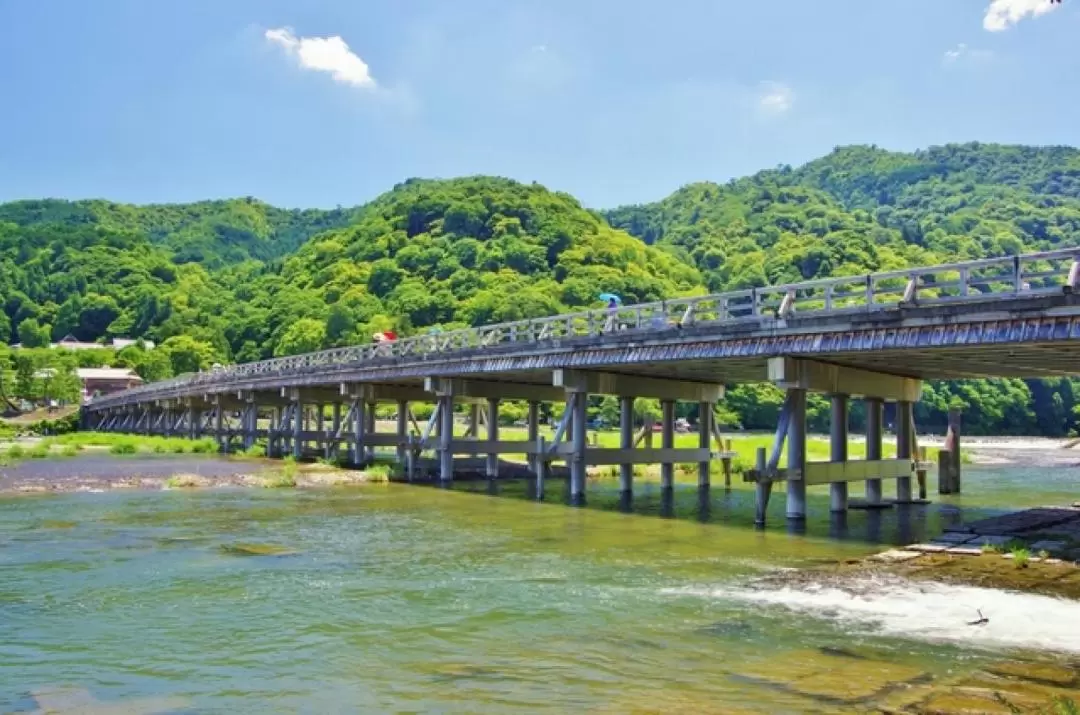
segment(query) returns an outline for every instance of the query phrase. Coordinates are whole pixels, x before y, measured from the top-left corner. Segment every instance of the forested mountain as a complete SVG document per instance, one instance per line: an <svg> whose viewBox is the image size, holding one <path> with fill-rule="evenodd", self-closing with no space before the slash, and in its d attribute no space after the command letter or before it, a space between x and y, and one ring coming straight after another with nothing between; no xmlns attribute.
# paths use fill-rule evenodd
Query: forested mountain
<svg viewBox="0 0 1080 715"><path fill-rule="evenodd" d="M843 147L800 168L782 167L721 185L705 182L688 185L655 204L617 208L605 214L610 222L649 243L674 251L700 270L709 289L715 291L897 268L1080 245L1080 152L1074 148L1006 146L971 143L933 148L909 154L863 146ZM949 403L966 404L965 420L973 431L1006 430L1057 435L1067 426L1080 425L1080 381L1063 379L1046 381L997 380L930 384L916 413L922 424L941 426ZM755 393L747 404L760 404L766 397L760 390L739 389ZM817 406L824 417L824 402Z"/></svg>
<svg viewBox="0 0 1080 715"><path fill-rule="evenodd" d="M787 166L723 184L695 183L656 203L615 209L607 213L608 222L652 244L672 246L700 269L711 290L743 287L1006 254L1080 243L1080 151L1069 148L1041 148L969 144L947 146L909 154L890 152L873 147L845 147L795 170Z"/></svg>
<svg viewBox="0 0 1080 715"><path fill-rule="evenodd" d="M354 219L358 209L314 210L287 210L277 208L250 198L180 204L135 206L100 200L68 201L46 199L0 204L0 224L13 223L18 227L51 226L58 228L94 227L110 232L127 232L145 236L150 242L168 249L177 263L198 262L211 269L248 259L271 260L290 254L315 233L346 225Z"/></svg>
<svg viewBox="0 0 1080 715"><path fill-rule="evenodd" d="M251 199L134 207L102 201L23 201L0 205L0 341L39 345L68 334L91 341L117 336L151 339L164 346L156 355L133 349L122 359L153 379L226 361L244 361L370 340L373 332L392 328L402 333L539 316L598 303L599 292L617 292L630 303L689 294L1080 244L1080 152L1073 149L965 144L906 154L869 147L845 147L800 168L782 167L725 184L692 183L657 203L600 213L584 209L571 195L492 177L406 181L363 207L330 211L284 211ZM924 424L937 425L951 401L964 403L969 430L1060 433L1080 425L1080 383L1011 381L934 384L919 409ZM775 416L777 396L764 386L731 390L732 418L749 427L765 427ZM823 405L813 404L810 419L821 421ZM0 353L0 372L11 358Z"/></svg>

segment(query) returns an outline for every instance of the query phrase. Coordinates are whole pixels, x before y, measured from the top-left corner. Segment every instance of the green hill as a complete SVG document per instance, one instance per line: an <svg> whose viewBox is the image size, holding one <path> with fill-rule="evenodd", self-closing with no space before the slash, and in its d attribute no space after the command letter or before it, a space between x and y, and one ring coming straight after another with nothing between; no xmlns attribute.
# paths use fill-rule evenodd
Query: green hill
<svg viewBox="0 0 1080 715"><path fill-rule="evenodd" d="M66 227L97 227L105 230L137 233L170 250L177 263L196 262L212 268L249 259L272 260L291 253L310 237L320 232L348 224L355 216L357 209L315 210L288 210L276 208L251 198L206 202L137 206L100 200L68 201L47 199L0 204L0 223L10 222L20 227L51 225Z"/></svg>
<svg viewBox="0 0 1080 715"><path fill-rule="evenodd" d="M572 196L494 176L405 182L360 208L329 211L287 211L249 199L135 207L103 201L24 201L0 205L0 341L39 345L70 333L87 342L116 336L151 339L164 347L150 354L133 348L120 360L153 377L207 367L214 361L243 361L368 341L374 331L393 329L400 334L542 316L595 304L600 292L617 292L630 302L1080 244L1080 152L1074 149L964 144L902 154L865 146L843 147L800 168L782 167L723 184L694 183L653 204L618 208L604 213L586 210ZM950 402L964 402L969 430L1058 434L1080 425L1080 382L1009 380L931 385L918 412L924 424L939 425ZM732 389L730 405L745 427L765 427L775 417L776 395L764 387ZM810 420L823 425L824 404L813 403ZM13 369L10 356L0 355L0 370ZM38 362L50 359L45 351L33 353Z"/></svg>

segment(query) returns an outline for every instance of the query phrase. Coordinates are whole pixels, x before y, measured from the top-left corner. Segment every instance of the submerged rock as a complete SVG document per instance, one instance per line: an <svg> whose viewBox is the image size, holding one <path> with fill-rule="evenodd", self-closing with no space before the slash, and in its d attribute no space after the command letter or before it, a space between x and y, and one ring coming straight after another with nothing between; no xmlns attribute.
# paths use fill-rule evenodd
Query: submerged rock
<svg viewBox="0 0 1080 715"><path fill-rule="evenodd" d="M298 551L283 546L271 544L243 543L220 545L219 550L227 554L239 556L286 556L298 554Z"/></svg>
<svg viewBox="0 0 1080 715"><path fill-rule="evenodd" d="M910 666L865 658L826 654L818 650L800 650L783 655L741 670L735 675L770 685L807 697L848 704L868 700L891 689L925 680L929 677L923 670Z"/></svg>
<svg viewBox="0 0 1080 715"><path fill-rule="evenodd" d="M62 520L44 520L40 523L40 527L44 529L69 529L77 527L77 522Z"/></svg>

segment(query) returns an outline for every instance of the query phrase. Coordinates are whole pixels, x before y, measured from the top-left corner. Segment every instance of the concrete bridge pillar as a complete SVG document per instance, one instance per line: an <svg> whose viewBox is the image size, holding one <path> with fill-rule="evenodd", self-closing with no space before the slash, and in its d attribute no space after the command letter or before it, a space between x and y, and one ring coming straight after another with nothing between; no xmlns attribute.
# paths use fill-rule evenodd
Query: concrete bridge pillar
<svg viewBox="0 0 1080 715"><path fill-rule="evenodd" d="M293 423L292 454L294 458L299 459L303 456L304 435L306 418L307 417L305 407L298 397L293 402Z"/></svg>
<svg viewBox="0 0 1080 715"><path fill-rule="evenodd" d="M487 403L487 433L488 441L493 443L498 441L499 436L498 415L499 404L500 400L497 398L488 398ZM493 451L487 454L486 463L486 476L489 478L494 478L498 476L498 451Z"/></svg>
<svg viewBox="0 0 1080 715"><path fill-rule="evenodd" d="M710 449L713 427L713 403L704 401L699 403L698 427L699 443L699 449ZM709 488L711 480L711 460L707 460L698 463L698 488Z"/></svg>
<svg viewBox="0 0 1080 715"><path fill-rule="evenodd" d="M831 394L830 444L830 462L848 462L848 415L849 397L844 394ZM846 512L848 505L848 482L833 482L830 486L830 512Z"/></svg>
<svg viewBox="0 0 1080 715"><path fill-rule="evenodd" d="M480 405L476 403L470 403L467 407L467 424L468 436L474 440L478 440L480 435L479 431L480 419Z"/></svg>
<svg viewBox="0 0 1080 715"><path fill-rule="evenodd" d="M527 427L527 442L535 448L539 437L540 415L540 403L536 400L528 400ZM530 469L534 475L538 473L538 458L534 455L529 457L529 465Z"/></svg>
<svg viewBox="0 0 1080 715"><path fill-rule="evenodd" d="M229 441L224 429L224 408L219 399L213 410L214 418L214 436L219 446L219 451L223 453L228 453Z"/></svg>
<svg viewBox="0 0 1080 715"><path fill-rule="evenodd" d="M806 518L806 482L805 477L806 455L806 413L807 391L803 389L791 389L788 393L791 399L791 408L787 439L788 457L787 463L788 469L786 515L788 519L802 520Z"/></svg>
<svg viewBox="0 0 1080 715"><path fill-rule="evenodd" d="M454 401L452 392L448 391L438 397L438 406L439 412L437 421L439 428L438 441L439 463L439 477L441 482L450 483L453 479L454 457L452 445L454 434Z"/></svg>
<svg viewBox="0 0 1080 715"><path fill-rule="evenodd" d="M271 410L266 450L267 456L273 458L280 456L280 432L282 421L282 408L279 406L274 406Z"/></svg>
<svg viewBox="0 0 1080 715"><path fill-rule="evenodd" d="M396 431L397 443L395 452L397 460L399 464L404 464L406 460L406 443L408 432L408 424L409 404L407 400L397 400L396 405Z"/></svg>
<svg viewBox="0 0 1080 715"><path fill-rule="evenodd" d="M879 398L867 397L864 402L866 413L866 460L871 461L878 461L882 459L882 453L884 410L883 400ZM882 480L878 478L865 480L865 496L867 504L876 505L882 503Z"/></svg>
<svg viewBox="0 0 1080 715"><path fill-rule="evenodd" d="M620 448L628 450L633 448L634 436L633 432L634 422L634 406L635 398L631 396L619 396L620 414ZM633 464L627 463L620 465L620 492L623 496L632 494L633 486Z"/></svg>
<svg viewBox="0 0 1080 715"><path fill-rule="evenodd" d="M571 444L572 453L570 457L570 491L571 501L575 503L582 503L585 497L586 485L587 414L588 393L583 391L568 392L568 406L571 410Z"/></svg>
<svg viewBox="0 0 1080 715"><path fill-rule="evenodd" d="M325 411L326 405L322 403L314 404L315 416L315 422L316 442L314 446L317 449L321 447L323 451L324 458L328 458L330 450L329 439L326 433L325 426Z"/></svg>
<svg viewBox="0 0 1080 715"><path fill-rule="evenodd" d="M375 435L377 431L376 412L377 403L372 401L367 403L367 407L365 413L366 421L365 432L369 435ZM373 462L375 458L375 445L371 440L367 440L365 458L367 463Z"/></svg>
<svg viewBox="0 0 1080 715"><path fill-rule="evenodd" d="M365 462L365 432L367 425L367 420L365 414L365 403L362 399L354 398L352 403L353 439L352 460L354 465L358 467L363 466Z"/></svg>
<svg viewBox="0 0 1080 715"><path fill-rule="evenodd" d="M896 424L897 458L910 460L913 455L913 404L909 401L898 401L896 405ZM898 503L910 503L912 499L912 484L910 476L902 476L897 478L897 493L896 498Z"/></svg>
<svg viewBox="0 0 1080 715"><path fill-rule="evenodd" d="M674 449L675 409L677 403L673 400L662 400L661 405L662 410L661 429L661 449ZM674 482L674 463L667 461L661 463L661 490L673 490Z"/></svg>

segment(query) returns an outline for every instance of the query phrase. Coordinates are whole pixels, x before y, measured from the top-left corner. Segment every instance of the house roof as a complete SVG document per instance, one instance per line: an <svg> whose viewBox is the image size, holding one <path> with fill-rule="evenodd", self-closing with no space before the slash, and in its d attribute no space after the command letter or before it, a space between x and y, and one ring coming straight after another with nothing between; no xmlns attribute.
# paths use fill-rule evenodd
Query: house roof
<svg viewBox="0 0 1080 715"><path fill-rule="evenodd" d="M99 380L116 380L137 381L141 382L142 380L133 370L125 368L80 368L75 371L80 380L92 379Z"/></svg>

